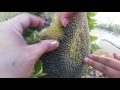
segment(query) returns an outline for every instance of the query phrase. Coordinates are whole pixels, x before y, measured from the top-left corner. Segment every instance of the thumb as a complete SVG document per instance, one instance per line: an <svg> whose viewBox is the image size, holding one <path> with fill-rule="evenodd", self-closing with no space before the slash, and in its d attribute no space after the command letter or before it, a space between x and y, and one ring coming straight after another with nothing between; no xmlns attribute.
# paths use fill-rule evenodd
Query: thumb
<svg viewBox="0 0 120 90"><path fill-rule="evenodd" d="M36 60L37 60L45 53L51 51L55 49L59 46L59 42L55 40L45 40L41 41L41 42L36 44L30 45L27 46L26 53L28 54L28 58L29 57L36 62Z"/></svg>

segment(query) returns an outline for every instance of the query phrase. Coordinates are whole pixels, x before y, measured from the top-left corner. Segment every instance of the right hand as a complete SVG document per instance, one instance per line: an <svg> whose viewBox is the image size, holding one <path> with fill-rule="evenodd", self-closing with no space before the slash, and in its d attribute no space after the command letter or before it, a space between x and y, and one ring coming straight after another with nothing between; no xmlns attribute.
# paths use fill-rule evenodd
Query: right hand
<svg viewBox="0 0 120 90"><path fill-rule="evenodd" d="M86 58L84 59L85 63L91 66L97 70L103 73L109 77L114 78L120 78L120 55L119 55L115 53L113 55L114 58L110 58L98 56L96 55L90 55Z"/></svg>

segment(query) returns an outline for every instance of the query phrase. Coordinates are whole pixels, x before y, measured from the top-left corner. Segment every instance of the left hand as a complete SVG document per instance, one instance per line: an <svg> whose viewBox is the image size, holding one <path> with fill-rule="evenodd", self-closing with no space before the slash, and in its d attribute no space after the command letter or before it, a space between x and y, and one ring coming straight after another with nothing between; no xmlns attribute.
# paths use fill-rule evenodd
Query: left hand
<svg viewBox="0 0 120 90"><path fill-rule="evenodd" d="M77 13L78 12L61 12L60 19L60 21L65 28L69 22Z"/></svg>
<svg viewBox="0 0 120 90"><path fill-rule="evenodd" d="M22 35L23 34L23 30L31 26L32 27L44 26L44 22L46 21L41 18L34 16L30 14L21 14L9 20L4 22L0 22L0 78L28 78L30 75L32 71L37 60L45 53L51 51L55 49L59 46L59 42L55 40L44 40L38 43L31 45L27 45L26 41L25 40Z"/></svg>
<svg viewBox="0 0 120 90"><path fill-rule="evenodd" d="M117 55L115 52L113 55L114 58L101 57L96 55L90 55L86 58L84 60L85 63L91 66L99 71L100 71L106 75L111 78L120 78L120 55Z"/></svg>

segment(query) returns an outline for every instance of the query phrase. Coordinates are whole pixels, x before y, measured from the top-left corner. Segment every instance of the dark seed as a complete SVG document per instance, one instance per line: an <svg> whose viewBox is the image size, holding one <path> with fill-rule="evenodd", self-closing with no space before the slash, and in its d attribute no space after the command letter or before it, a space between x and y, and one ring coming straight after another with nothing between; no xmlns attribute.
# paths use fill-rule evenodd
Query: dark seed
<svg viewBox="0 0 120 90"><path fill-rule="evenodd" d="M53 39L48 36L44 36L43 39L44 40L50 40Z"/></svg>
<svg viewBox="0 0 120 90"><path fill-rule="evenodd" d="M52 22L52 18L50 18L46 21L48 21Z"/></svg>
<svg viewBox="0 0 120 90"><path fill-rule="evenodd" d="M48 21L52 22L52 18L48 18L50 19L46 19L44 20Z"/></svg>
<svg viewBox="0 0 120 90"><path fill-rule="evenodd" d="M44 24L46 26L50 26L51 21L52 23L52 18L49 18L48 20L47 18Z"/></svg>
<svg viewBox="0 0 120 90"><path fill-rule="evenodd" d="M45 21L44 25L46 26L50 26L50 21Z"/></svg>
<svg viewBox="0 0 120 90"><path fill-rule="evenodd" d="M41 27L36 28L37 31L39 32L44 28Z"/></svg>

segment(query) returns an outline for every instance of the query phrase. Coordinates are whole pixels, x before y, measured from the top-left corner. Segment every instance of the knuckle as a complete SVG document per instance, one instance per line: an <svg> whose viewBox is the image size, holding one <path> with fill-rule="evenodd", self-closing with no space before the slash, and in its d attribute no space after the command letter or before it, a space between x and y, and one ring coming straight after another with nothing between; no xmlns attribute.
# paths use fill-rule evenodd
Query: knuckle
<svg viewBox="0 0 120 90"><path fill-rule="evenodd" d="M95 62L91 60L90 61L90 65L94 67L95 67Z"/></svg>
<svg viewBox="0 0 120 90"><path fill-rule="evenodd" d="M103 65L104 66L100 66L102 67L100 68L102 72L106 72L107 71L107 67Z"/></svg>
<svg viewBox="0 0 120 90"><path fill-rule="evenodd" d="M105 58L104 61L105 65L106 64L110 63L110 60L109 60Z"/></svg>
<svg viewBox="0 0 120 90"><path fill-rule="evenodd" d="M93 59L98 60L99 58L96 54L95 56L94 54Z"/></svg>

